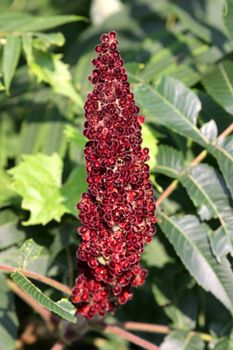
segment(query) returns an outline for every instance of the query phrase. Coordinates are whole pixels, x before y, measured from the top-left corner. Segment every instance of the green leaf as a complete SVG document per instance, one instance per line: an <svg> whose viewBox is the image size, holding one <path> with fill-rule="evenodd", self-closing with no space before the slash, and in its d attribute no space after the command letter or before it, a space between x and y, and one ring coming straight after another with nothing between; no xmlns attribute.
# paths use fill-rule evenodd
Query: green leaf
<svg viewBox="0 0 233 350"><path fill-rule="evenodd" d="M77 145L78 148L83 149L84 149L85 145L87 142L87 140L78 129L72 126L67 124L65 127L64 132L67 139L71 142L72 142Z"/></svg>
<svg viewBox="0 0 233 350"><path fill-rule="evenodd" d="M25 236L24 232L18 229L17 226L18 221L17 217L12 211L8 210L4 210L0 212L0 249L3 249L18 243L22 241L25 237Z"/></svg>
<svg viewBox="0 0 233 350"><path fill-rule="evenodd" d="M3 51L3 61L2 65L3 77L6 89L6 92L9 93L9 88L17 66L19 60L21 48L20 37L18 36L9 34L6 38L6 42Z"/></svg>
<svg viewBox="0 0 233 350"><path fill-rule="evenodd" d="M202 125L201 129L201 133L210 141L215 141L218 135L218 129L216 123L212 118L211 120L206 123Z"/></svg>
<svg viewBox="0 0 233 350"><path fill-rule="evenodd" d="M16 196L14 192L10 189L11 180L9 176L4 170L0 169L1 188L0 195L0 208L12 204L16 201Z"/></svg>
<svg viewBox="0 0 233 350"><path fill-rule="evenodd" d="M227 189L222 178L215 169L206 164L200 164L188 169L185 175L181 176L180 180L182 184L186 189L190 197L198 209L199 214L203 220L209 220L216 217L219 221L220 227L217 232L210 232L210 239L211 245L216 256L219 260L223 256L229 253L233 254L233 210L230 204L230 194Z"/></svg>
<svg viewBox="0 0 233 350"><path fill-rule="evenodd" d="M41 290L33 284L32 285L31 281L22 274L17 271L13 273L12 272L11 276L14 282L25 292L41 305L52 312L56 313L58 315L64 319L71 322L76 323L76 318L75 316L76 310L72 304L66 299L64 299L64 298L57 302L52 301L51 299L41 292Z"/></svg>
<svg viewBox="0 0 233 350"><path fill-rule="evenodd" d="M188 88L180 82L170 77L163 77L156 89L146 84L140 84L135 91L135 98L141 105L145 111L148 121L161 124L174 131L186 137L189 137L202 145L206 145L209 141L201 133L196 126L197 120L197 116L201 108L201 104L199 98Z"/></svg>
<svg viewBox="0 0 233 350"><path fill-rule="evenodd" d="M61 61L61 55L56 55L46 52L36 51L34 54L32 61L28 61L29 66L31 74L35 75L38 81L48 83L53 89L55 93L65 96L69 98L80 107L83 107L83 102L81 98L74 88L72 83L72 79L71 74L69 70L69 66Z"/></svg>
<svg viewBox="0 0 233 350"><path fill-rule="evenodd" d="M49 221L53 220L60 221L63 214L68 213L75 215L77 215L76 204L79 200L81 195L86 189L86 175L84 166L80 166L72 171L66 183L62 187L62 176L63 162L59 155L55 153L50 156L38 153L34 155L26 155L22 156L23 161L18 165L8 171L13 177L11 188L23 198L22 203L22 208L30 211L31 215L28 221L23 222L24 226L40 224L46 225Z"/></svg>
<svg viewBox="0 0 233 350"><path fill-rule="evenodd" d="M67 181L64 185L61 190L61 192L65 201L66 208L67 212L72 214L77 217L77 210L76 205L79 201L83 192L87 191L86 172L85 166L81 165L75 168L74 168L69 177Z"/></svg>
<svg viewBox="0 0 233 350"><path fill-rule="evenodd" d="M172 9L174 13L180 20L185 27L192 32L198 37L203 40L209 43L211 42L211 33L209 29L203 25L198 21L197 21L193 15L184 10L180 7L174 5L173 4Z"/></svg>
<svg viewBox="0 0 233 350"><path fill-rule="evenodd" d="M159 213L160 220L159 225L175 249L177 254L181 259L183 263L191 275L195 278L199 285L207 291L211 292L216 298L222 302L229 311L233 314L233 274L229 263L226 258L222 258L221 264L217 263L212 254L208 238L208 234L211 230L207 225L201 224L197 217L190 215L186 215L182 217L172 216L174 217L169 217L164 213Z"/></svg>
<svg viewBox="0 0 233 350"><path fill-rule="evenodd" d="M23 161L15 167L9 170L9 174L13 175L13 182L11 188L23 198L22 204L22 208L31 212L30 219L22 223L25 225L46 224L52 220L60 221L61 217L66 211L63 198L60 191L61 185L62 168L63 166L61 158L56 153L51 156L47 156L43 154L37 154L35 155L25 155L22 157Z"/></svg>
<svg viewBox="0 0 233 350"><path fill-rule="evenodd" d="M23 244L20 249L22 255L21 258L20 266L22 269L26 269L27 264L30 260L34 260L38 258L40 255L43 249L43 247L35 242L33 239L27 239Z"/></svg>
<svg viewBox="0 0 233 350"><path fill-rule="evenodd" d="M218 342L213 349L214 350L233 350L233 341L230 339L224 338L219 341Z"/></svg>
<svg viewBox="0 0 233 350"><path fill-rule="evenodd" d="M228 113L233 114L233 62L229 60L225 60L221 62L215 68L211 73L206 76L202 81L206 90L211 97L225 109Z"/></svg>
<svg viewBox="0 0 233 350"><path fill-rule="evenodd" d="M148 148L150 152L149 151L150 158L147 162L150 167L150 169L153 169L155 167L156 163L156 158L158 151L157 142L158 142L151 128L146 124L142 124L142 137L143 141L142 143L142 147L146 147Z"/></svg>
<svg viewBox="0 0 233 350"><path fill-rule="evenodd" d="M18 327L18 322L17 317L15 312L14 301L12 294L9 290L5 276L1 274L0 277L0 320L1 318L0 328L1 350L6 350L15 349L17 336L18 332L17 325Z"/></svg>
<svg viewBox="0 0 233 350"><path fill-rule="evenodd" d="M230 39L233 43L233 4L232 0L225 0L226 2L226 4L224 16L224 24L225 26Z"/></svg>
<svg viewBox="0 0 233 350"><path fill-rule="evenodd" d="M13 13L4 13L0 15L0 32L21 32L19 33L27 32L33 32L42 31L54 28L62 25L68 23L78 21L86 21L86 18L81 16L68 15L64 16L52 16L46 17L38 16L34 16L24 13L17 12Z"/></svg>
<svg viewBox="0 0 233 350"><path fill-rule="evenodd" d="M163 174L170 177L174 178L178 177L180 172L183 171L184 167L184 158L181 152L169 146L163 145L159 147L157 161L156 168L156 172Z"/></svg>
<svg viewBox="0 0 233 350"><path fill-rule="evenodd" d="M65 41L63 34L58 32L59 33L46 33L48 34L40 33L35 33L36 38L33 41L33 46L39 50L43 50L46 51L49 47L53 45L58 46L60 47L64 45Z"/></svg>
<svg viewBox="0 0 233 350"><path fill-rule="evenodd" d="M165 339L161 345L160 349L163 350L204 350L205 346L205 345L201 338L197 335L191 335L185 332L179 331L174 331L169 334L169 335L165 337Z"/></svg>
<svg viewBox="0 0 233 350"><path fill-rule="evenodd" d="M231 192L231 193L233 197L233 170L232 172L233 166L233 136L229 136L225 138L218 140L218 142L214 145L209 145L208 148L209 152L216 158L223 175L226 181L227 185Z"/></svg>

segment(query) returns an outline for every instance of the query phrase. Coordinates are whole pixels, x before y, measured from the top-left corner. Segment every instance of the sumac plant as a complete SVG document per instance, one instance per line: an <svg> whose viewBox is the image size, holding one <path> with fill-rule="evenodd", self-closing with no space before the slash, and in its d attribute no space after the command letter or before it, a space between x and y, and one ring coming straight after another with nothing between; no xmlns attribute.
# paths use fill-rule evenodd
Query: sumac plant
<svg viewBox="0 0 233 350"><path fill-rule="evenodd" d="M57 350L91 349L206 350L233 350L233 58L233 0L165 0L105 1L103 9L100 1L59 2L50 0L28 2L18 1L2 1L0 17L0 85L1 102L0 123L0 316L0 350L48 349Z"/></svg>
<svg viewBox="0 0 233 350"><path fill-rule="evenodd" d="M147 272L140 264L140 259L145 244L151 242L155 229L154 224L156 220L154 215L155 207L154 193L149 178L149 166L145 163L149 158L149 149L141 147L142 139L141 124L144 120L143 116L139 115L139 108L135 105L134 96L130 89L125 68L118 49L118 43L115 31L101 36L100 44L95 49L99 56L92 61L95 68L89 79L94 85L94 90L88 96L85 106L85 114L86 118L84 134L89 140L84 149L87 173L88 191L84 193L78 206L80 211L79 218L82 225L79 230L82 240L77 252L79 276L76 280L72 299L77 305L77 312L90 319L96 315L105 316L106 312L113 311L117 305L122 305L132 298L132 287L143 285Z"/></svg>

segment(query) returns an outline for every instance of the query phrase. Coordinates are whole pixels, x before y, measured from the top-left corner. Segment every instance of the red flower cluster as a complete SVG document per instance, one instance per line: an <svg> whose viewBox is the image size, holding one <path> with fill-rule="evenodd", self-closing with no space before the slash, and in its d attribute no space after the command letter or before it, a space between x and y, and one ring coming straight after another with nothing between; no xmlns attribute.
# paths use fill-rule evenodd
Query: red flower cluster
<svg viewBox="0 0 233 350"><path fill-rule="evenodd" d="M117 47L116 32L101 35L101 43L95 49L99 56L93 62L95 68L89 79L94 85L94 90L88 96L85 106L85 114L86 118L84 134L89 140L86 145L84 153L86 162L87 180L89 187L88 192L83 194L80 202L77 206L80 212L79 217L82 226L77 230L83 239L77 252L79 275L76 280L73 290L72 300L77 306L77 312L89 319L96 315L104 316L108 312L114 310L117 305L124 304L133 297L131 288L142 285L148 272L140 266L140 257L144 250L144 244L150 242L155 232L154 224L156 220L154 213L155 209L154 194L149 179L149 167L145 162L149 159L148 148L141 149L142 138L140 125L144 120L144 116L138 116L139 109L135 104L133 95L130 90L125 69Z"/></svg>

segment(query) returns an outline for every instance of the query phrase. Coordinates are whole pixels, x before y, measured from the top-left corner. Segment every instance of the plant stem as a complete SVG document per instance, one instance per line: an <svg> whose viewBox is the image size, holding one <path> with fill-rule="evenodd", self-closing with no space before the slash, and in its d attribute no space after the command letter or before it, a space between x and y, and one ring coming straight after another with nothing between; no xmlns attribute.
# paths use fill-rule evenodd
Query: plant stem
<svg viewBox="0 0 233 350"><path fill-rule="evenodd" d="M118 323L117 325L129 330L136 331L141 331L151 333L164 334L168 334L173 330L177 330L175 329L171 329L169 326L157 324L144 323L138 322L133 322L129 321L131 322L126 322ZM188 334L191 335L197 335L201 337L204 341L209 342L213 340L213 337L209 334L200 332L192 331Z"/></svg>
<svg viewBox="0 0 233 350"><path fill-rule="evenodd" d="M124 327L122 328L132 330L139 331L143 331L151 333L166 334L167 334L171 331L170 327L166 326L167 325L154 324L137 322L133 322L129 321L130 322L125 322L119 323L119 326Z"/></svg>
<svg viewBox="0 0 233 350"><path fill-rule="evenodd" d="M173 180L170 185L166 188L158 199L157 198L156 205L157 207L167 198L170 196L177 187L179 182L178 180ZM203 161L203 159L207 156L208 152L207 150L203 150L191 163L190 166L193 166L198 164ZM233 132L233 123L232 123L221 133L217 139L217 140L221 140Z"/></svg>
<svg viewBox="0 0 233 350"><path fill-rule="evenodd" d="M115 334L121 337L122 338L127 340L139 346L144 349L149 350L159 350L159 347L158 347L152 343L141 338L119 327L114 325L113 325L108 324L103 327L104 331L110 333Z"/></svg>
<svg viewBox="0 0 233 350"><path fill-rule="evenodd" d="M44 283L48 285L69 295L71 294L71 289L67 286L55 280L37 273L28 270L20 269L19 269L5 265L0 265L0 270L4 271L9 273L17 271L21 272L23 274L28 277Z"/></svg>
<svg viewBox="0 0 233 350"><path fill-rule="evenodd" d="M52 350L63 350L64 348L64 344L60 342L56 342L58 343L55 343L51 349Z"/></svg>

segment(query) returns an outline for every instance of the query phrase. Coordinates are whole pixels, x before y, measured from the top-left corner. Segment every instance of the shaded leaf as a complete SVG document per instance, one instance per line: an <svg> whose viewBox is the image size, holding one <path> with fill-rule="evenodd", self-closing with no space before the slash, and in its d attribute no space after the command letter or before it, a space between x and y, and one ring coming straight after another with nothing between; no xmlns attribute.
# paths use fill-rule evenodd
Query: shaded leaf
<svg viewBox="0 0 233 350"><path fill-rule="evenodd" d="M217 232L210 232L210 239L214 253L218 259L229 253L233 254L233 210L230 204L230 194L225 186L224 181L215 169L206 164L200 164L188 169L185 175L181 176L180 180L182 184L186 189L190 197L199 211L201 218L205 220L209 220L212 218L217 218L221 227ZM203 211L204 206L207 210Z"/></svg>
<svg viewBox="0 0 233 350"><path fill-rule="evenodd" d="M84 165L77 166L79 167L74 168L69 177L67 181L64 185L61 190L61 193L65 201L65 204L67 212L72 214L77 217L77 210L76 206L79 201L81 198L82 193L86 191L87 189L86 174L86 170Z"/></svg>
<svg viewBox="0 0 233 350"><path fill-rule="evenodd" d="M135 98L141 105L145 111L148 121L161 124L174 131L186 137L189 137L204 146L209 141L201 133L196 126L197 116L201 108L201 104L198 98L191 90L181 83L173 78L169 77L163 77L156 89L146 84L140 84L135 91Z"/></svg>
<svg viewBox="0 0 233 350"><path fill-rule="evenodd" d="M231 193L233 197L233 170L232 172L233 166L233 136L229 136L225 138L218 140L217 144L208 146L208 149L217 160L218 163L224 177L226 181L227 185L231 192Z"/></svg>
<svg viewBox="0 0 233 350"><path fill-rule="evenodd" d="M0 195L0 208L11 204L15 202L16 200L16 196L14 192L10 189L11 180L9 176L4 170L0 169L1 188Z"/></svg>
<svg viewBox="0 0 233 350"><path fill-rule="evenodd" d="M226 3L224 15L224 23L227 30L229 36L232 42L233 42L233 4L232 0L226 0Z"/></svg>
<svg viewBox="0 0 233 350"><path fill-rule="evenodd" d="M161 345L160 349L163 350L203 350L205 346L205 345L201 338L197 335L191 335L187 333L179 331L174 331L169 334L169 335L165 337L165 339Z"/></svg>
<svg viewBox="0 0 233 350"><path fill-rule="evenodd" d="M214 350L233 350L233 341L230 339L224 338L219 341L218 342L213 349Z"/></svg>
<svg viewBox="0 0 233 350"><path fill-rule="evenodd" d="M71 142L75 143L80 149L84 149L86 142L87 144L87 139L83 136L81 132L76 129L78 128L76 128L71 125L66 125L64 131L66 138Z"/></svg>
<svg viewBox="0 0 233 350"><path fill-rule="evenodd" d="M35 242L33 239L27 239L23 244L20 249L22 255L21 256L21 261L20 266L22 269L26 269L26 267L29 261L37 259L40 255L43 249L43 247Z"/></svg>
<svg viewBox="0 0 233 350"><path fill-rule="evenodd" d="M184 167L184 158L181 152L169 146L163 145L159 147L157 161L156 168L156 172L158 172L167 176L174 178L178 177L180 172L183 171Z"/></svg>
<svg viewBox="0 0 233 350"><path fill-rule="evenodd" d="M6 38L6 41L3 52L3 61L2 66L3 78L6 89L6 92L9 93L9 88L17 66L19 60L21 47L20 37L18 36L9 34Z"/></svg>
<svg viewBox="0 0 233 350"><path fill-rule="evenodd" d="M15 312L14 301L13 297L7 285L7 281L5 276L1 274L0 277L0 320L1 318L0 327L1 350L15 349L18 332L18 322L17 317Z"/></svg>
<svg viewBox="0 0 233 350"><path fill-rule="evenodd" d="M18 220L17 217L12 211L8 210L4 210L0 212L0 249L3 249L12 245L18 243L24 239L25 237L25 233L19 229L17 228L17 224Z"/></svg>
<svg viewBox="0 0 233 350"><path fill-rule="evenodd" d="M52 312L56 313L58 315L64 319L71 322L76 323L76 318L75 316L76 310L72 304L66 299L64 299L64 298L57 302L53 301L44 294L43 294L39 288L34 285L31 281L22 274L17 271L13 273L12 272L11 276L13 280L22 290L28 294L36 301L41 305Z"/></svg>
<svg viewBox="0 0 233 350"><path fill-rule="evenodd" d="M0 32L12 32L16 31L24 32L34 32L47 30L68 23L78 21L86 21L86 18L81 16L68 15L64 16L52 16L46 17L38 16L34 16L24 13L17 12L13 13L2 13L0 16Z"/></svg>
<svg viewBox="0 0 233 350"><path fill-rule="evenodd" d="M182 217L169 217L164 213L159 213L160 220L159 225L167 237L174 247L178 255L189 272L204 289L211 292L216 298L222 302L229 311L233 314L233 274L229 262L223 257L221 264L218 264L212 254L208 238L208 233L211 229L206 224L201 224L197 217L190 215L186 215Z"/></svg>
<svg viewBox="0 0 233 350"><path fill-rule="evenodd" d="M225 109L228 113L233 114L233 62L228 60L223 60L225 61L220 62L216 68L209 74L203 79L203 83L206 90L211 97Z"/></svg>

